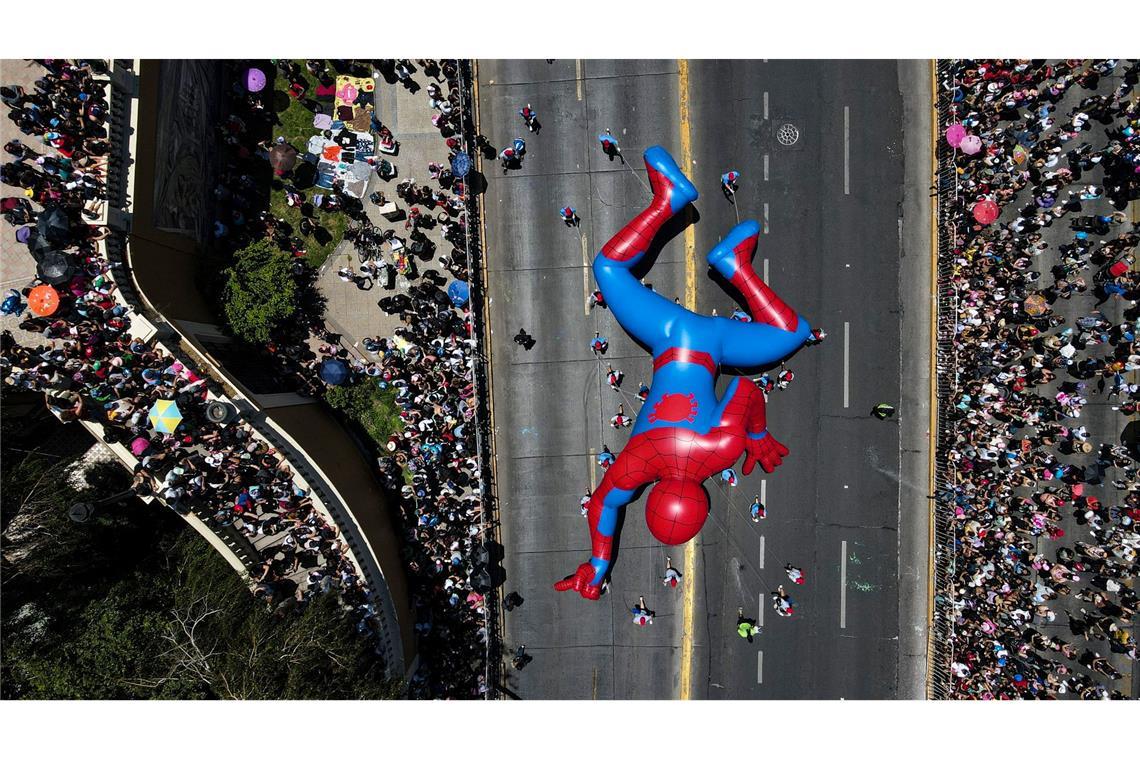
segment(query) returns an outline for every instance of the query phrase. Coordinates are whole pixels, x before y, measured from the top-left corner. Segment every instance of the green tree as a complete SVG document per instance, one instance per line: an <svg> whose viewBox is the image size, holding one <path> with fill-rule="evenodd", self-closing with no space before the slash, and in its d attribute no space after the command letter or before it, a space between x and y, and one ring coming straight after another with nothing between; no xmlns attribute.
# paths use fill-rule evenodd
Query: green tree
<svg viewBox="0 0 1140 760"><path fill-rule="evenodd" d="M235 335L249 343L264 343L295 314L298 295L297 286L292 274L292 258L288 253L281 251L268 239L261 239L236 252L232 266L225 271L226 282L223 289L224 311L227 320Z"/></svg>
<svg viewBox="0 0 1140 760"><path fill-rule="evenodd" d="M395 698L401 694L401 682L388 678L370 640L356 632L355 618L340 608L335 591L312 598L301 614L292 608L272 612L252 594L234 570L172 511L158 504L101 505L92 519L80 525L68 520L67 507L78 498L93 500L118 491L127 473L115 464L104 474L97 467L87 473L88 488L75 490L66 476L75 458L59 461L38 455L24 458L5 444L2 499L5 516L2 623L0 627L0 693L4 698L103 699L236 698L258 699Z"/></svg>

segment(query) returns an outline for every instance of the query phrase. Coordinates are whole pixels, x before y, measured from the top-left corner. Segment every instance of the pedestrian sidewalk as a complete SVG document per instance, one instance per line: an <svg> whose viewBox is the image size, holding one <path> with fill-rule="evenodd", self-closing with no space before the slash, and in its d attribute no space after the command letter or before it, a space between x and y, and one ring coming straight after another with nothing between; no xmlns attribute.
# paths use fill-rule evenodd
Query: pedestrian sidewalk
<svg viewBox="0 0 1140 760"><path fill-rule="evenodd" d="M410 230L404 229L405 219L393 222L381 217L378 207L366 198L374 191L381 191L389 201L395 202L406 218L407 205L395 195L397 183L413 178L419 186L430 182L427 166L430 161L447 165L448 148L430 119L437 112L430 107L426 90L429 83L435 82L418 69L412 78L419 87L414 94L401 83L390 84L381 76L376 77L375 103L380 121L390 129L400 144L397 156L377 155L390 161L396 168L396 176L386 181L373 172L363 201L368 219L381 230L393 230L399 237L409 239ZM351 241L343 241L321 267L317 282L318 291L326 298L326 323L350 344L358 344L365 337L389 336L401 322L396 316L385 314L377 304L377 300L399 292L396 288L386 289L378 283L367 291L339 278L337 272L344 265L359 269L359 260ZM426 270L434 270L451 281L448 272L436 263L439 257L450 252L453 246L444 240L440 226L423 232L437 246L431 260L416 259L416 273L421 276ZM395 263L385 244L382 258L390 264ZM446 82L441 78L438 83L446 91Z"/></svg>
<svg viewBox="0 0 1140 760"><path fill-rule="evenodd" d="M2 221L0 225L0 299L10 287L19 291L36 276L36 263L30 254L27 246L16 239L17 227ZM1 59L0 64L0 83L7 86L19 85L29 92L34 92L33 83L44 75L45 69L38 63L23 60ZM5 144L11 140L17 139L38 152L44 152L44 145L40 139L22 133L10 119L3 119L0 125L0 140ZM37 345L43 340L40 336L20 329L16 326L27 314L26 308L23 316L7 315L0 318L0 328L9 330L18 342L24 345ZM22 189L6 185L2 188L4 197L19 197ZM13 158L5 154L5 162ZM39 211L39 206L33 202L33 206Z"/></svg>

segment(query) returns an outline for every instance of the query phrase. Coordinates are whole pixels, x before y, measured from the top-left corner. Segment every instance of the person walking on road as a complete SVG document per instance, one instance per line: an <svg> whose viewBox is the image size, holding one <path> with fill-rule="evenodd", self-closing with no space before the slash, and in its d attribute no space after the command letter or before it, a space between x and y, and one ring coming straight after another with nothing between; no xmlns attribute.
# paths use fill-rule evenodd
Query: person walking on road
<svg viewBox="0 0 1140 760"><path fill-rule="evenodd" d="M879 403L872 409L872 415L881 420L884 420L893 416L895 412L895 407L887 403Z"/></svg>
<svg viewBox="0 0 1140 760"><path fill-rule="evenodd" d="M505 147L499 154L499 158L501 163L503 174L506 174L511 167L515 164L518 158L512 147Z"/></svg>
<svg viewBox="0 0 1140 760"><path fill-rule="evenodd" d="M523 328L520 328L519 332L515 335L513 339L515 343L523 347L528 351L532 348L535 342L533 337L528 334Z"/></svg>
<svg viewBox="0 0 1140 760"><path fill-rule="evenodd" d="M759 635L763 631L755 621L744 616L743 606L738 608L737 632L740 637L745 639L750 643L754 641L754 636Z"/></svg>
<svg viewBox="0 0 1140 760"><path fill-rule="evenodd" d="M610 423L613 428L618 429L628 427L632 424L633 420L624 414L624 405L619 403L619 410L611 419Z"/></svg>
<svg viewBox="0 0 1140 760"><path fill-rule="evenodd" d="M750 507L750 515L753 522L758 522L766 518L766 507L761 501L758 495L755 495Z"/></svg>
<svg viewBox="0 0 1140 760"><path fill-rule="evenodd" d="M607 364L607 382L612 389L617 393L620 389L621 384L624 378L624 373L613 368L612 365Z"/></svg>
<svg viewBox="0 0 1140 760"><path fill-rule="evenodd" d="M540 127L539 126L537 120L537 114L528 103L525 107L519 110L519 114L523 119L525 124L530 132L536 133Z"/></svg>
<svg viewBox="0 0 1140 760"><path fill-rule="evenodd" d="M734 170L730 170L721 176L721 187L727 199L734 202L735 193L738 188L738 182L740 178L740 173Z"/></svg>
<svg viewBox="0 0 1140 760"><path fill-rule="evenodd" d="M672 566L670 557L666 557L666 567L663 579L663 585L670 587L675 588L679 585L682 575Z"/></svg>
<svg viewBox="0 0 1140 760"><path fill-rule="evenodd" d="M790 617L794 612L792 600L781 584L776 591L771 592L773 607L779 616Z"/></svg>
<svg viewBox="0 0 1140 760"><path fill-rule="evenodd" d="M588 505L592 495L592 489L587 489L585 494L580 501L580 509L582 517L588 517Z"/></svg>
<svg viewBox="0 0 1140 760"><path fill-rule="evenodd" d="M616 156L621 159L624 164L624 157L621 156L621 151L618 142L608 127L604 132L598 136L603 151L612 162Z"/></svg>
<svg viewBox="0 0 1140 760"><path fill-rule="evenodd" d="M777 374L776 386L781 390L787 389L789 385L794 379L794 373L789 369L781 365L781 371Z"/></svg>
<svg viewBox="0 0 1140 760"><path fill-rule="evenodd" d="M560 208L560 217L567 227L577 227L580 221L576 213L576 209L568 205Z"/></svg>
<svg viewBox="0 0 1140 760"><path fill-rule="evenodd" d="M604 355L608 349L608 340L600 335L596 330L595 337L591 342L591 349L596 356Z"/></svg>
<svg viewBox="0 0 1140 760"><path fill-rule="evenodd" d="M805 343L805 345L817 345L823 342L826 337L827 333L819 328L814 328L811 332L809 339Z"/></svg>
<svg viewBox="0 0 1140 760"><path fill-rule="evenodd" d="M652 624L656 613L648 609L643 596L639 596L639 600L638 604L631 608L632 617L632 622L636 625L643 626Z"/></svg>
<svg viewBox="0 0 1140 760"><path fill-rule="evenodd" d="M603 445L602 451L597 454L597 464L602 467L603 471L607 470L612 465L616 458L607 445Z"/></svg>
<svg viewBox="0 0 1140 760"><path fill-rule="evenodd" d="M597 306L601 306L602 308L606 308L606 303L603 294L599 289L595 289L591 294L589 303L589 307L591 310Z"/></svg>
<svg viewBox="0 0 1140 760"><path fill-rule="evenodd" d="M512 659L512 666L517 670L522 670L534 658L525 652L525 644L519 644Z"/></svg>
<svg viewBox="0 0 1140 760"><path fill-rule="evenodd" d="M803 573L801 569L790 564L791 563L785 563L784 570L791 581L799 585L803 585L805 581Z"/></svg>

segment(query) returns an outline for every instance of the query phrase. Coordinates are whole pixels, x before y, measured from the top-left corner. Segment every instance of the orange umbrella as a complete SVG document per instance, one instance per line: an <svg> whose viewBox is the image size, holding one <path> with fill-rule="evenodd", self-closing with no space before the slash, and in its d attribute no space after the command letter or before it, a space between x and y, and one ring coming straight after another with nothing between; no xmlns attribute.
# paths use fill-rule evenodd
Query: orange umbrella
<svg viewBox="0 0 1140 760"><path fill-rule="evenodd" d="M54 313L58 308L60 304L59 294L51 285L41 285L32 289L28 296L28 304L31 311L38 316L48 316Z"/></svg>

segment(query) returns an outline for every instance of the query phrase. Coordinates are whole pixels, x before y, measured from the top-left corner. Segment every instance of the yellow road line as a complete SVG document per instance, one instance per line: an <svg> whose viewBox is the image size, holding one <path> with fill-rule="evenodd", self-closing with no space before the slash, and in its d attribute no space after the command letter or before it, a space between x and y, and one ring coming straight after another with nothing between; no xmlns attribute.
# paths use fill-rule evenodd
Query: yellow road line
<svg viewBox="0 0 1140 760"><path fill-rule="evenodd" d="M692 699L692 685L693 636L695 611L696 567L696 544L698 539L694 538L686 544L684 552L685 582L683 586L683 600L679 698L683 700ZM678 76L680 121L681 168L688 177L693 178L690 126L689 121L689 66L687 60L680 59ZM695 239L695 231L692 224L685 229L685 289L684 304L687 309L695 312L697 297Z"/></svg>
<svg viewBox="0 0 1140 760"><path fill-rule="evenodd" d="M594 447L590 447L588 457L588 467L590 482L590 486L591 494L596 488L596 469L594 466L594 462L598 453Z"/></svg>
<svg viewBox="0 0 1140 760"><path fill-rule="evenodd" d="M687 60L681 59L679 63L679 103L680 117L681 169L692 180L692 159L689 117L689 69ZM697 288L696 280L697 270L695 251L695 230L693 224L685 228L685 307L694 311L696 306Z"/></svg>

